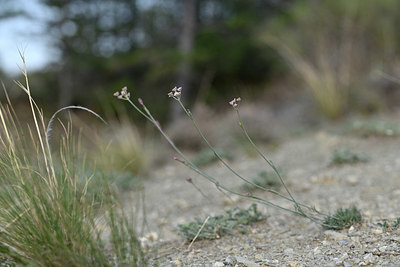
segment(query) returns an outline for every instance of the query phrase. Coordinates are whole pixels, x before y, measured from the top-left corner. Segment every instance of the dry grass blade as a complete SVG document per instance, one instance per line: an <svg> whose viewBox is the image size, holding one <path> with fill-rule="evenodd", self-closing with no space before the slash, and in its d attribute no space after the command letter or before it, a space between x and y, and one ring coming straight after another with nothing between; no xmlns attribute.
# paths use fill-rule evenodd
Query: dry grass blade
<svg viewBox="0 0 400 267"><path fill-rule="evenodd" d="M187 249L187 250L191 250L189 249L191 248L193 244L196 240L200 234L204 227L208 221L210 217L209 215L205 220L197 233L189 245Z"/></svg>

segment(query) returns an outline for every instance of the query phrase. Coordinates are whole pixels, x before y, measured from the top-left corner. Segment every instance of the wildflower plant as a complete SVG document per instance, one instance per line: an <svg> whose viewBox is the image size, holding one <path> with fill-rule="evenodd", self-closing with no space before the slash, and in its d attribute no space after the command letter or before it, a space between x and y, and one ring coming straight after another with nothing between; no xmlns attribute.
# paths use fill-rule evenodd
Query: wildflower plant
<svg viewBox="0 0 400 267"><path fill-rule="evenodd" d="M237 190L219 182L215 177L203 171L180 150L162 128L159 122L153 116L146 106L141 98L137 98L141 108L130 99L130 94L125 87L119 92L114 93L114 96L126 101L138 112L153 124L179 156L173 156L174 160L185 165L204 178L215 185L217 189L225 194L228 193L253 200L259 203L281 209L299 216L306 217L312 221L324 226L329 219L339 219L334 216L327 214L305 204L298 202L293 196L286 185L280 173L274 163L265 156L256 145L248 133L242 121L239 110L239 104L243 100L239 97L233 99L229 103L236 112L240 127L243 132L245 137L257 153L267 164L272 169L282 185L287 195L285 195L271 188L266 188L256 183L245 177L232 168L219 153L217 149L212 146L200 129L191 111L187 109L181 99L182 91L182 87L174 87L168 94L168 96L178 102L184 112L192 122L197 132L218 160L235 176L246 184L262 191L271 193L291 203L294 208L287 208L249 192L241 192Z"/></svg>

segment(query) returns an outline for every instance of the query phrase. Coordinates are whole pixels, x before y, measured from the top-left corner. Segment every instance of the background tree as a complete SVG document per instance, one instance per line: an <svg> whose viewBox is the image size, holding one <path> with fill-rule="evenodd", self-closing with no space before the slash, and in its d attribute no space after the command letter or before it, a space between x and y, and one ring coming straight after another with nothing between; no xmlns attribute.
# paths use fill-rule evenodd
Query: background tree
<svg viewBox="0 0 400 267"><path fill-rule="evenodd" d="M282 1L237 0L227 1L193 0L188 1L176 0L146 2L131 0L94 0L90 1L72 0L41 0L41 3L51 11L45 22L47 28L45 33L52 36L53 44L59 52L59 59L49 67L50 72L33 75L43 88L51 88L43 96L57 97L59 105L78 104L92 107L100 102L102 106L95 111L112 107L113 99L109 96L116 90L127 85L145 100L155 113L161 114L162 119L167 119L170 109L165 98L166 93L175 85L184 85L186 102L193 103L197 101L214 102L231 97L244 89L264 89L265 83L269 81L274 69L274 57L269 48L258 41L257 30L267 17L285 8Z"/></svg>

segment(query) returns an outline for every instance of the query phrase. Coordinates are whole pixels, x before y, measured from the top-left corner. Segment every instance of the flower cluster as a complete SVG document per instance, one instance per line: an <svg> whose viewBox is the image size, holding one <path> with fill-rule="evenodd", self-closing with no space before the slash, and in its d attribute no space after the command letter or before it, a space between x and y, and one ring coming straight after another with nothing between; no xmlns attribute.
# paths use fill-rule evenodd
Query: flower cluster
<svg viewBox="0 0 400 267"><path fill-rule="evenodd" d="M128 100L130 98L130 94L127 90L127 87L126 86L122 88L120 93L119 91L118 93L118 91L113 94L115 96L119 98L117 99L121 99Z"/></svg>
<svg viewBox="0 0 400 267"><path fill-rule="evenodd" d="M168 96L174 98L176 100L180 100L181 95L182 87L177 87L175 86L172 90L172 91L168 93Z"/></svg>
<svg viewBox="0 0 400 267"><path fill-rule="evenodd" d="M237 108L239 103L241 100L241 99L239 96L238 98L234 98L233 100L228 103L235 108Z"/></svg>

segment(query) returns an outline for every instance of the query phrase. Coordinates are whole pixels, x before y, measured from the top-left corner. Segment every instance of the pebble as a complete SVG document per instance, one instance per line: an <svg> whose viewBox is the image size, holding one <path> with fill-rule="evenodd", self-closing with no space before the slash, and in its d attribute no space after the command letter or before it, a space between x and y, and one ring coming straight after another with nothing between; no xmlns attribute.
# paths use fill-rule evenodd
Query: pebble
<svg viewBox="0 0 400 267"><path fill-rule="evenodd" d="M374 231L374 235L375 234L379 235L383 233L383 230L381 229L375 229Z"/></svg>
<svg viewBox="0 0 400 267"><path fill-rule="evenodd" d="M366 254L363 258L365 264L374 264L376 261L376 256L375 256L371 253L367 253L369 254Z"/></svg>
<svg viewBox="0 0 400 267"><path fill-rule="evenodd" d="M289 261L288 263L290 267L298 267L299 265L300 264L296 261Z"/></svg>
<svg viewBox="0 0 400 267"><path fill-rule="evenodd" d="M359 182L357 177L353 175L350 176L345 179L346 183L353 186L358 184L358 182Z"/></svg>
<svg viewBox="0 0 400 267"><path fill-rule="evenodd" d="M227 256L224 262L226 265L230 265L234 266L235 265L237 261L235 257L231 256Z"/></svg>
<svg viewBox="0 0 400 267"><path fill-rule="evenodd" d="M294 250L291 248L286 248L283 252L285 255L290 256L294 254Z"/></svg>
<svg viewBox="0 0 400 267"><path fill-rule="evenodd" d="M238 256L235 257L237 261L237 265L245 267L259 267L260 265L256 263L251 261L246 258Z"/></svg>
<svg viewBox="0 0 400 267"><path fill-rule="evenodd" d="M226 265L222 262L215 262L213 265L213 267L223 267Z"/></svg>
<svg viewBox="0 0 400 267"><path fill-rule="evenodd" d="M400 243L400 237L398 237L394 236L396 237L391 237L391 240L396 242Z"/></svg>
<svg viewBox="0 0 400 267"><path fill-rule="evenodd" d="M277 260L271 260L266 258L262 260L264 264L271 265L275 265L279 264L279 261Z"/></svg>
<svg viewBox="0 0 400 267"><path fill-rule="evenodd" d="M174 265L177 266L182 266L182 262L178 259L175 259L173 262Z"/></svg>
<svg viewBox="0 0 400 267"><path fill-rule="evenodd" d="M400 190L395 190L391 193L395 196L400 196Z"/></svg>
<svg viewBox="0 0 400 267"><path fill-rule="evenodd" d="M337 241L342 240L347 238L347 236L341 233L331 230L326 230L324 233L327 239L333 240Z"/></svg>
<svg viewBox="0 0 400 267"><path fill-rule="evenodd" d="M321 254L322 252L320 248L319 247L315 247L313 250L314 255Z"/></svg>
<svg viewBox="0 0 400 267"><path fill-rule="evenodd" d="M381 252L385 252L386 251L388 246L382 246L377 249Z"/></svg>

